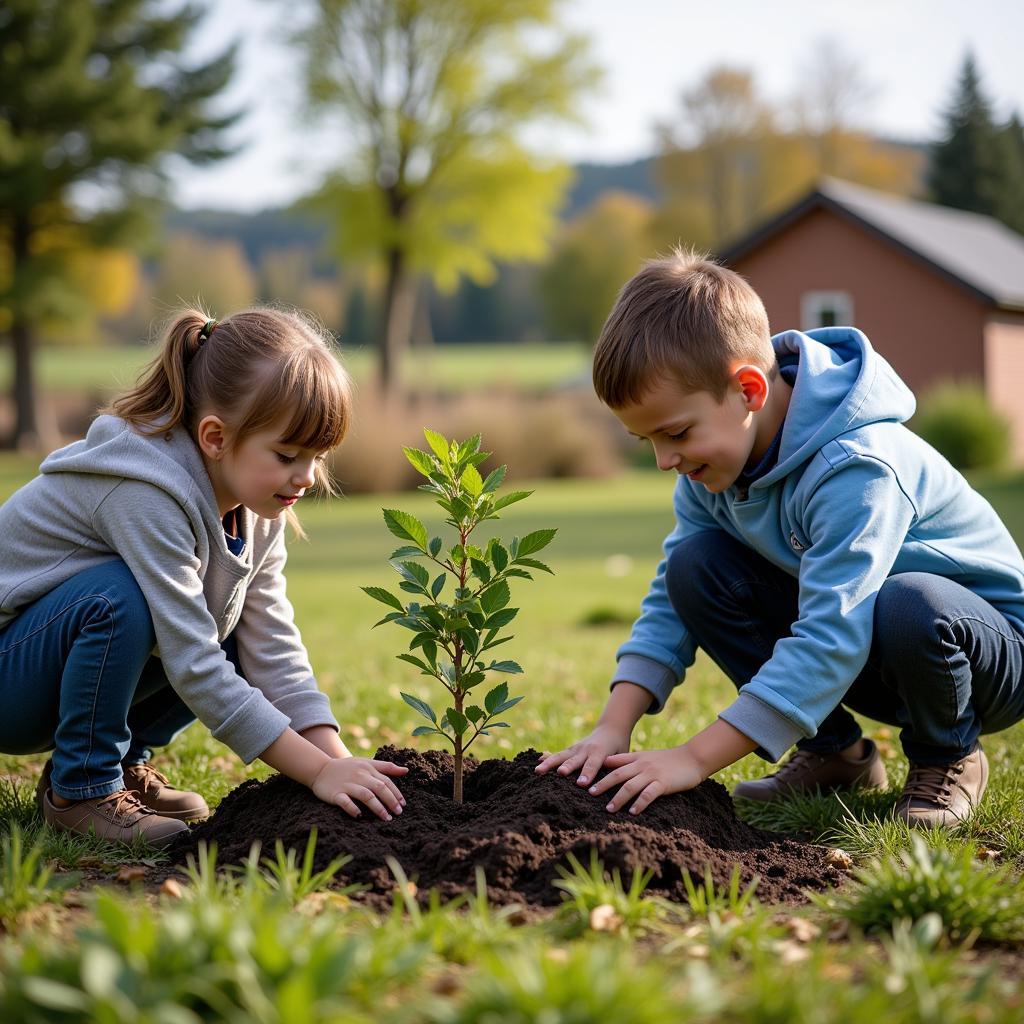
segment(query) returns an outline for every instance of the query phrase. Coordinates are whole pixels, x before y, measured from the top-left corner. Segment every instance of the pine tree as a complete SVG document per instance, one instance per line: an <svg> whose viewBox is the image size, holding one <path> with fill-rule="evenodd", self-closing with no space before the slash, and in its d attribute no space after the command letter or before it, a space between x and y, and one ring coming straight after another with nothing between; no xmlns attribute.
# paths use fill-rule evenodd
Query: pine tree
<svg viewBox="0 0 1024 1024"><path fill-rule="evenodd" d="M934 201L943 205L998 217L1002 201L1005 170L1003 158L1005 151L989 100L983 93L979 76L972 54L965 57L954 97L945 114L945 129L943 138L932 147L927 178L928 188Z"/></svg>
<svg viewBox="0 0 1024 1024"><path fill-rule="evenodd" d="M14 353L15 445L35 445L39 440L32 357L37 324L45 317L74 312L76 297L68 267L74 256L91 247L115 244L138 234L166 185L161 159L172 152L196 163L227 156L221 135L236 117L209 115L206 104L221 92L233 72L234 46L204 64L185 68L179 58L184 43L203 15L200 5L172 6L155 0L4 0L0 7L0 330L9 336Z"/></svg>
<svg viewBox="0 0 1024 1024"><path fill-rule="evenodd" d="M1004 223L1018 232L1024 235L1024 126L1016 112L1000 133L1000 142L1004 148L1001 164L1004 169L998 216Z"/></svg>

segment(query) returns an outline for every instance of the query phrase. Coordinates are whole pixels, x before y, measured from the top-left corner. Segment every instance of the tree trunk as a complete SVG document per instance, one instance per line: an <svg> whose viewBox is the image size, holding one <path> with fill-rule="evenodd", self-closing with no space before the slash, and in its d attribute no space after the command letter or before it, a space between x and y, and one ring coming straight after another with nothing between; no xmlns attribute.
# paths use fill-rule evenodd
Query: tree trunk
<svg viewBox="0 0 1024 1024"><path fill-rule="evenodd" d="M22 290L24 285L21 279L25 272L30 256L31 227L27 216L15 215L12 227L12 273L15 295L10 332L14 365L12 392L15 414L15 424L11 441L13 447L24 449L39 448L40 442L33 360L32 328L28 318Z"/></svg>
<svg viewBox="0 0 1024 1024"><path fill-rule="evenodd" d="M454 760L453 802L457 805L463 804L463 769L464 757L461 737L456 737Z"/></svg>
<svg viewBox="0 0 1024 1024"><path fill-rule="evenodd" d="M383 397L401 395L401 358L409 346L415 308L415 284L406 267L404 254L399 248L392 248L387 254L387 276L384 307L383 332L380 340L379 363L379 381Z"/></svg>

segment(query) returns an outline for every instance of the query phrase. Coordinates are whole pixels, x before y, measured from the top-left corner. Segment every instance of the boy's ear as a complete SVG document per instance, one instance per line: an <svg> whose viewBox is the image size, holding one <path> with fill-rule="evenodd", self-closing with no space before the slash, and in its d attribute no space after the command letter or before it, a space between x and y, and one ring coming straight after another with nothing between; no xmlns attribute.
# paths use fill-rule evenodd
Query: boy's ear
<svg viewBox="0 0 1024 1024"><path fill-rule="evenodd" d="M197 444L204 455L216 461L220 461L227 449L227 429L223 421L218 416L210 414L202 418L197 428Z"/></svg>
<svg viewBox="0 0 1024 1024"><path fill-rule="evenodd" d="M750 365L743 365L734 371L733 378L736 387L742 392L748 411L757 412L763 408L768 398L769 386L766 375L760 368Z"/></svg>

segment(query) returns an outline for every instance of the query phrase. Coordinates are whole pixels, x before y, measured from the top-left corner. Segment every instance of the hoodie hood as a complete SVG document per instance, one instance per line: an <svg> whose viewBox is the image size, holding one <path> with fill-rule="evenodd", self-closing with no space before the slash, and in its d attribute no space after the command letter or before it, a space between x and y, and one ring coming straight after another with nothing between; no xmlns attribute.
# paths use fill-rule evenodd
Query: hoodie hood
<svg viewBox="0 0 1024 1024"><path fill-rule="evenodd" d="M213 537L223 532L215 495L199 450L185 430L180 428L152 436L143 436L118 416L101 415L94 420L84 438L52 453L39 467L42 474L67 473L139 480L163 489L182 506L197 525L203 523Z"/></svg>
<svg viewBox="0 0 1024 1024"><path fill-rule="evenodd" d="M867 338L860 330L847 327L829 327L806 332L788 331L772 337L772 342L781 366L798 366L792 397L783 429L778 461L771 471L754 483L753 487L766 487L791 473L837 437L868 424L885 421L903 423L912 416L916 407L915 397L883 357L875 352Z"/></svg>

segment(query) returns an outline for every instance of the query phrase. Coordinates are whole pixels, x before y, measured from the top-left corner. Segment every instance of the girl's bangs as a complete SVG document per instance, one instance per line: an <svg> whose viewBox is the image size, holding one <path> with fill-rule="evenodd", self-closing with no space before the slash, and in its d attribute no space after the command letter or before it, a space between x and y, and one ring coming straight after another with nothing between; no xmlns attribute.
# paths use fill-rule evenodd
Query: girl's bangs
<svg viewBox="0 0 1024 1024"><path fill-rule="evenodd" d="M350 422L351 392L347 375L327 349L307 348L299 352L282 368L283 372L269 375L253 397L249 413L241 427L240 434L252 433L286 419L286 424L280 436L280 442L314 451L326 451L337 447L344 438Z"/></svg>

